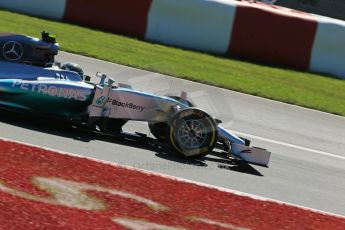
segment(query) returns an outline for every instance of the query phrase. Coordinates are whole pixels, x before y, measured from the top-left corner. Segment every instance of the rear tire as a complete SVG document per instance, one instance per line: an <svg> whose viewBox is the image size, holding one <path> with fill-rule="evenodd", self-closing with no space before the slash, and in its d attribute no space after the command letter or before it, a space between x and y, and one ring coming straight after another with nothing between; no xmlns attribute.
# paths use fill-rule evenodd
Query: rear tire
<svg viewBox="0 0 345 230"><path fill-rule="evenodd" d="M189 108L180 111L171 119L167 134L167 141L172 151L178 155L187 158L200 158L205 156L211 152L215 146L217 142L218 138L217 126L213 118L209 116L206 112L195 108Z"/></svg>
<svg viewBox="0 0 345 230"><path fill-rule="evenodd" d="M114 119L104 118L97 124L99 127L101 132L107 133L108 132L120 132L122 131L122 127L126 124L128 120L118 119Z"/></svg>

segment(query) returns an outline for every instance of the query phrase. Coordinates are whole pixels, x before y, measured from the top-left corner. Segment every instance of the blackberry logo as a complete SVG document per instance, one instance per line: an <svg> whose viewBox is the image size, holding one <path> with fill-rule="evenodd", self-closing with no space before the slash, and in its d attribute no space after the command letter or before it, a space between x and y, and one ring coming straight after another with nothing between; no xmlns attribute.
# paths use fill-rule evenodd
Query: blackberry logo
<svg viewBox="0 0 345 230"><path fill-rule="evenodd" d="M20 59L23 55L24 49L23 51L23 47L19 42L13 41L9 41L5 43L3 47L3 55L6 60L12 61L16 61Z"/></svg>
<svg viewBox="0 0 345 230"><path fill-rule="evenodd" d="M120 107L127 108L135 110L142 112L145 108L144 106L134 105L136 104L125 102L121 102L117 100L113 100L112 103L112 105L115 105Z"/></svg>

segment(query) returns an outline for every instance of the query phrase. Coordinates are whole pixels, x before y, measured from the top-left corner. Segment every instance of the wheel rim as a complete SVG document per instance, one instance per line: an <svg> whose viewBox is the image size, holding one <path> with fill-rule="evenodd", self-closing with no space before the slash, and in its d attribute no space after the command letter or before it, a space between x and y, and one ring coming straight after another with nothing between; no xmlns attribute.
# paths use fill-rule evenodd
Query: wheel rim
<svg viewBox="0 0 345 230"><path fill-rule="evenodd" d="M207 130L204 124L201 122L197 120L187 120L183 122L182 122L178 129L178 138L177 138L180 144L185 148L190 149L199 148L204 144L207 139Z"/></svg>

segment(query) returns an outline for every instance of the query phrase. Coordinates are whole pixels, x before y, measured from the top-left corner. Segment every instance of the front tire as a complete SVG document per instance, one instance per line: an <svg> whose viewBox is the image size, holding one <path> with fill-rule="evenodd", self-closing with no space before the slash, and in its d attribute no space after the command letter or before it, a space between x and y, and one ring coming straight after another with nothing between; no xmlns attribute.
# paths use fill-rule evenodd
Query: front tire
<svg viewBox="0 0 345 230"><path fill-rule="evenodd" d="M165 141L166 139L166 134L169 128L167 123L165 122L159 122L157 123L149 122L148 125L151 133L154 137L160 141ZM175 95L171 94L164 95L166 96L173 99L174 99L183 103L185 103L180 96ZM185 102L187 103L189 107L195 107L195 105L192 101L188 100Z"/></svg>
<svg viewBox="0 0 345 230"><path fill-rule="evenodd" d="M211 152L215 146L217 142L218 137L217 126L213 118L211 117L205 112L199 109L193 108L189 108L180 111L172 118L169 124L167 135L167 140L170 147L172 151L180 156L187 158L200 158L205 156Z"/></svg>

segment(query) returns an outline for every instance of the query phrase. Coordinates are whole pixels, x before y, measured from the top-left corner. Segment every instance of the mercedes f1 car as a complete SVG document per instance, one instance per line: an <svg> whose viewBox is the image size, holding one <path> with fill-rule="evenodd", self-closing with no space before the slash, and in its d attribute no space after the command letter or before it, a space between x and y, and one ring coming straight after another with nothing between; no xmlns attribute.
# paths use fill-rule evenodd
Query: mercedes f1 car
<svg viewBox="0 0 345 230"><path fill-rule="evenodd" d="M168 145L172 152L187 158L195 158L202 157L208 154L215 148L220 148L229 157L238 158L246 162L266 166L268 165L271 153L264 149L249 146L250 141L235 135L221 126L221 122L204 111L196 107L192 102L187 99L187 95L184 91L178 96L160 96L132 89L131 86L115 82L104 74L96 73L100 80L97 84L90 82L90 77L84 75L82 70L77 64L69 63L62 65L54 64L54 56L57 55L59 46L54 37L47 33L42 31L42 40L22 35L6 33L0 33L0 108L19 112L30 113L62 119L76 125L107 134L125 132L121 129L127 121L134 120L147 122L152 135L159 141Z"/></svg>

